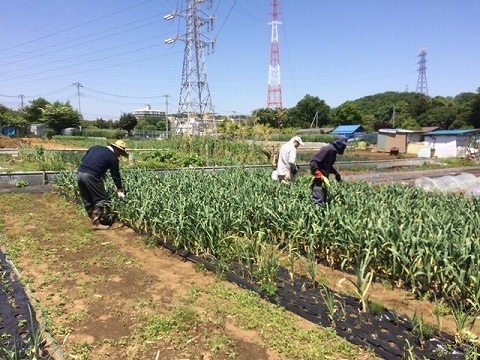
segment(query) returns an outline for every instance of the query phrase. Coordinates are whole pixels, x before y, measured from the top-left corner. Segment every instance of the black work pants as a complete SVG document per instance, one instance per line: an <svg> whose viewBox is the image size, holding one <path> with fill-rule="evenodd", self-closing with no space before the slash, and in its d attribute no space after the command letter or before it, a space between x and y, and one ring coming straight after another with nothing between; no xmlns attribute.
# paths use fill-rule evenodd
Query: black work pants
<svg viewBox="0 0 480 360"><path fill-rule="evenodd" d="M314 178L311 188L312 190L312 201L313 205L317 205L322 206L326 204L327 200L327 191L323 182L321 179Z"/></svg>
<svg viewBox="0 0 480 360"><path fill-rule="evenodd" d="M106 202L107 196L103 180L93 176L87 173L77 172L77 182L82 200L85 207L90 207L90 206L103 208Z"/></svg>

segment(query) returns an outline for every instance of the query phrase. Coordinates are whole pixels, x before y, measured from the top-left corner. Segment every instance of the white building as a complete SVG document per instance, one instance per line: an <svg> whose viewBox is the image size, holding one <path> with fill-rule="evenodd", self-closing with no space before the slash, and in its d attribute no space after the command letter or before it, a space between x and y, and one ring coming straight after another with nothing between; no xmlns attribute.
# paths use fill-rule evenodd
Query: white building
<svg viewBox="0 0 480 360"><path fill-rule="evenodd" d="M470 151L472 153L477 151L475 138L479 131L475 129L469 130L439 130L425 133L425 145L431 149L434 157L443 158L468 157Z"/></svg>
<svg viewBox="0 0 480 360"><path fill-rule="evenodd" d="M143 109L138 109L133 112L134 116L138 119L153 118L161 118L165 119L167 114L163 111L157 110L152 110L150 105L146 104Z"/></svg>

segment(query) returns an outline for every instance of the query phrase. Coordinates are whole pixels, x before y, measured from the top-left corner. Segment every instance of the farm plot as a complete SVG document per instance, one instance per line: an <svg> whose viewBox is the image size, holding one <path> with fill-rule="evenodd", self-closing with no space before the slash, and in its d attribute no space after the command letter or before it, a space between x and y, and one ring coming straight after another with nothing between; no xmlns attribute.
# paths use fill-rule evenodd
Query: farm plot
<svg viewBox="0 0 480 360"><path fill-rule="evenodd" d="M271 360L335 358L373 360L373 354L351 345L328 330L324 330L265 301L252 292L239 289L202 268L162 248L156 247L127 227L116 225L107 231L91 231L83 209L72 205L53 191L41 194L0 194L0 227L10 258L14 259L22 277L21 282L30 288L42 311L47 330L59 345L60 352L47 340L47 355L41 359L75 359L79 360L120 359L138 360L151 359L248 359ZM23 316L8 318L4 302L0 302L0 359L31 358L12 351L15 340L22 341L16 334L23 333L25 320L30 318L21 298L15 299ZM0 289L12 294L2 283Z"/></svg>
<svg viewBox="0 0 480 360"><path fill-rule="evenodd" d="M268 172L243 170L214 173L202 173L186 171L158 175L148 171L137 170L124 172L127 197L124 201L116 199L111 185L112 199L110 209L119 219L141 232L191 254L205 258L217 268L229 272L233 263L240 266L239 274L256 285L265 296L274 298L280 291L278 276L280 269L285 269L293 285L301 263L305 264L303 271L309 279L312 288L321 288L325 279L319 278L318 263L354 274L352 294L356 299L356 311L366 315L375 311L376 306L369 298L369 290L373 283L389 284L390 288L405 288L420 298L432 300L438 312L447 307L456 321L455 340L444 347L451 350L455 346L463 346L455 350L460 353L475 351L474 322L479 313L479 247L478 236L480 217L479 201L455 195L431 194L411 187L395 185L375 187L362 182L333 184L331 188L331 202L323 208L314 208L310 205L308 177L302 178L291 187L269 180ZM339 322L344 316L341 310L346 302L329 301L329 291L325 289L321 294L329 314L323 314L333 322ZM417 343L411 344L413 352L425 347L426 335L425 319L413 317L409 331L419 331ZM75 180L71 173L65 173L57 179L57 186L77 198ZM427 334L441 337L441 325L439 321ZM409 351L407 345L399 351Z"/></svg>

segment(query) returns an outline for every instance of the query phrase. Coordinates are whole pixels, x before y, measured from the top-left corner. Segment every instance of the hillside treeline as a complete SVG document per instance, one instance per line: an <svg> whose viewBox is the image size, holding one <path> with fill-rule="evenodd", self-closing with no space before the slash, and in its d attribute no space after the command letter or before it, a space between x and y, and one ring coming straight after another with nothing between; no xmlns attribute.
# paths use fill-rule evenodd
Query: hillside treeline
<svg viewBox="0 0 480 360"><path fill-rule="evenodd" d="M480 128L480 89L475 93L462 93L454 97L444 97L440 96L432 97L417 93L407 92L386 92L363 97L359 99L346 102L335 108L330 107L318 97L307 95L293 107L289 109L260 109L253 111L252 120L257 123L277 128L296 127L300 128L317 127L331 127L339 125L363 125L367 131L375 131L382 128L394 128L417 129L423 127L436 126L446 129Z"/></svg>

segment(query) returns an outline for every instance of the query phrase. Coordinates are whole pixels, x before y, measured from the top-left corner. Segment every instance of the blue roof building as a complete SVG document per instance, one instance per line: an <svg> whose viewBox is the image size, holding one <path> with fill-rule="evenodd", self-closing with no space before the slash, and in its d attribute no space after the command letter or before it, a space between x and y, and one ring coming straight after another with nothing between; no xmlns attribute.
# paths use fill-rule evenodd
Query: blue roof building
<svg viewBox="0 0 480 360"><path fill-rule="evenodd" d="M356 137L357 133L362 133L364 132L364 128L360 125L341 125L337 127L330 133L333 135L341 135L345 136L349 139Z"/></svg>

